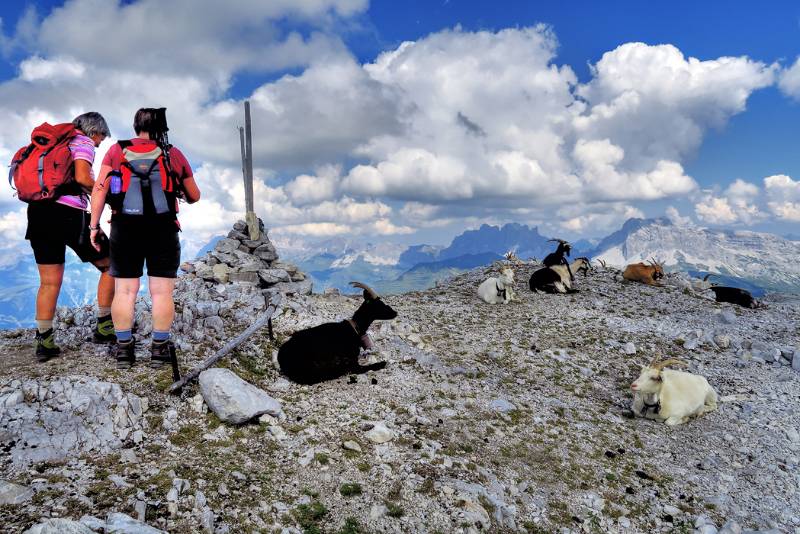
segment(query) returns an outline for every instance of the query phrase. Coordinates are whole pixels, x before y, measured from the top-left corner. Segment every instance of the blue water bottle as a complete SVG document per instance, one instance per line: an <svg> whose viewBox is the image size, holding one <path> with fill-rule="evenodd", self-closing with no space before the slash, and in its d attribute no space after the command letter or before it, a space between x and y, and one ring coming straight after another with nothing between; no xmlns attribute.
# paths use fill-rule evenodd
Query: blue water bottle
<svg viewBox="0 0 800 534"><path fill-rule="evenodd" d="M122 180L121 173L117 171L111 171L109 174L111 180L110 189L111 194L119 194L122 190Z"/></svg>

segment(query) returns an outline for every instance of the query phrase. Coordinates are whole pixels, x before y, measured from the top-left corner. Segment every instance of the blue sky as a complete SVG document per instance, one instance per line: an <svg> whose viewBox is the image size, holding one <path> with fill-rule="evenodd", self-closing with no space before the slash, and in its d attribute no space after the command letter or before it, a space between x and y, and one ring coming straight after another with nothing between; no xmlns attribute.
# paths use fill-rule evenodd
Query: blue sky
<svg viewBox="0 0 800 534"><path fill-rule="evenodd" d="M789 74L800 51L800 3L771 1L766 8L747 2L673 2L657 5L642 2L410 1L324 0L299 15L290 2L214 25L203 17L221 4L185 13L182 0L157 3L168 18L189 17L185 28L179 22L175 39L150 38L159 52L181 48L182 60L163 61L153 70L187 79L186 102L195 116L177 117L174 138L183 141L200 176L226 176L231 190L236 182L236 146L211 151L207 136L185 133L199 114L233 123L229 108L251 97L265 157L258 171L264 184L262 213L272 227L298 239L328 237L355 231L374 239L447 242L456 232L483 222L520 221L570 235L603 235L632 215L658 216L671 208L674 215L697 223L789 233L797 224L800 166L795 147L800 131L800 91ZM112 51L125 52L125 38L103 29L92 35L97 48L81 34L92 24L124 18L128 33L136 34L134 10L153 0L92 4L93 0L68 2L4 3L0 10L4 42L0 74L7 101L33 87L74 87L115 70ZM408 68L447 69L463 63L471 42L484 43L473 54L488 78L559 68L559 85L535 93L541 80L528 87L494 89L485 102L463 95L481 90L480 70L466 74L463 88L452 77L435 81L403 78ZM241 200L233 190L227 197L212 197L205 211L187 214L203 239L226 220L220 213L238 212ZM526 101L557 126L539 129L535 111L515 122L516 138L490 119L504 112L502 97L510 108ZM659 94L659 79L677 68L700 82L699 90ZM615 87L614 76L631 60L664 62L625 87ZM631 91L640 95L639 111L603 124L597 123L605 106L620 106ZM548 162L551 151L526 145L528 139L552 140L565 151L560 160ZM24 38L60 22L71 27L63 39ZM114 131L124 131L133 101L123 110L105 110ZM444 129L463 116L485 140ZM229 62L223 55L193 68L191 63L211 50L231 50ZM572 193L557 201L558 189L547 181L566 182L577 180ZM77 94L68 106L42 106L55 117L81 105ZM18 108L6 103L24 125L32 103L20 100ZM558 118L558 105L587 104L586 110ZM14 32L19 20L32 7L37 14L23 32ZM624 189L631 182L631 194L605 194L597 188ZM260 57L234 49L238 46L264 49ZM682 132L670 132L673 123L698 139L686 142ZM150 68L144 63L130 68L146 77ZM493 52L509 54L508 68L501 64ZM352 108L338 101L352 89ZM558 125L567 120L578 120L568 132ZM14 135L0 133L11 150ZM297 134L298 120L312 135ZM415 44L402 53L398 48L406 40ZM526 180L543 180L537 187L526 187ZM154 93L139 96L139 101L162 96ZM419 171L420 161L437 172ZM179 115L180 99L169 109ZM5 202L0 209L9 212L15 207ZM451 113L442 123L439 110ZM642 41L644 48L623 46ZM529 49L517 56L514 46ZM464 100L453 105L452 93ZM547 51L557 41L554 57ZM483 118L483 109L497 107Z"/></svg>

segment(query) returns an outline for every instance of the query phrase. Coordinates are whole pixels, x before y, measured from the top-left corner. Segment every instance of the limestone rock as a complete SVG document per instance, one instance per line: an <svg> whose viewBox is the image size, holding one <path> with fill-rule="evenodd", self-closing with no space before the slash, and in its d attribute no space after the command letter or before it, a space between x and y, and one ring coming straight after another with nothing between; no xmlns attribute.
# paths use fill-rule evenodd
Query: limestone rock
<svg viewBox="0 0 800 534"><path fill-rule="evenodd" d="M223 421L234 424L240 424L248 421L265 413L277 417L282 415L281 404L263 391L243 380L228 369L215 368L204 371L199 378L201 394L211 410Z"/></svg>
<svg viewBox="0 0 800 534"><path fill-rule="evenodd" d="M119 385L87 377L71 376L51 379L30 379L23 381L0 381L0 406L5 406L0 412L0 449L6 448L15 467L26 467L32 463L60 461L90 451L103 454L119 449L132 432L142 427L143 400L136 395L124 393Z"/></svg>
<svg viewBox="0 0 800 534"><path fill-rule="evenodd" d="M362 452L360 445L356 442L352 440L346 440L348 441L344 441L342 447L346 450L348 450L356 452Z"/></svg>
<svg viewBox="0 0 800 534"><path fill-rule="evenodd" d="M51 518L43 521L26 530L23 534L94 534L92 530L82 523L62 518Z"/></svg>
<svg viewBox="0 0 800 534"><path fill-rule="evenodd" d="M34 493L32 489L9 481L0 480L0 505L16 505L21 504L31 499Z"/></svg>
<svg viewBox="0 0 800 534"><path fill-rule="evenodd" d="M210 280L214 278L214 272L212 267L205 263L197 263L195 266L195 274L199 277L203 279Z"/></svg>
<svg viewBox="0 0 800 534"><path fill-rule="evenodd" d="M237 249L241 245L238 241L231 239L227 238L223 238L216 243L214 250L219 252L226 253L230 253Z"/></svg>
<svg viewBox="0 0 800 534"><path fill-rule="evenodd" d="M490 406L492 409L501 413L507 413L512 411L516 409L516 406L507 400L502 398L498 398L490 401Z"/></svg>
<svg viewBox="0 0 800 534"><path fill-rule="evenodd" d="M277 251L272 243L266 243L256 248L253 253L256 257L269 262L276 261L278 257Z"/></svg>
<svg viewBox="0 0 800 534"><path fill-rule="evenodd" d="M259 273L269 266L264 261L260 260L254 258L245 262L239 266L239 272L252 272Z"/></svg>
<svg viewBox="0 0 800 534"><path fill-rule="evenodd" d="M237 229L233 229L227 233L227 238L236 240L242 242L246 240L249 240L249 236L242 232L235 230Z"/></svg>
<svg viewBox="0 0 800 534"><path fill-rule="evenodd" d="M393 432L389 429L388 429L384 423L376 423L366 434L367 439L374 443L379 444L385 443L392 440L395 437Z"/></svg>
<svg viewBox="0 0 800 534"><path fill-rule="evenodd" d="M229 274L229 280L232 282L251 285L258 285L259 281L259 277L257 273L253 272L234 272Z"/></svg>
<svg viewBox="0 0 800 534"><path fill-rule="evenodd" d="M303 295L311 295L313 288L313 284L310 279L306 279L299 282L281 282L276 284L269 289L290 295L292 294Z"/></svg>
<svg viewBox="0 0 800 534"><path fill-rule="evenodd" d="M166 534L165 531L159 530L144 523L136 520L125 514L121 513L112 513L107 517L106 533L111 534Z"/></svg>
<svg viewBox="0 0 800 534"><path fill-rule="evenodd" d="M258 271L258 275L265 284L272 285L281 282L290 282L290 276L288 272L282 269L263 269Z"/></svg>
<svg viewBox="0 0 800 534"><path fill-rule="evenodd" d="M218 335L224 335L224 322L221 317L217 316L205 318L203 325L204 324L205 329L214 331Z"/></svg>
<svg viewBox="0 0 800 534"><path fill-rule="evenodd" d="M220 308L220 304L212 301L202 301L195 304L195 308L199 317L204 317L218 316Z"/></svg>
<svg viewBox="0 0 800 534"><path fill-rule="evenodd" d="M227 283L229 280L229 276L232 270L227 264L221 263L216 265L212 267L213 278L215 282L223 284Z"/></svg>

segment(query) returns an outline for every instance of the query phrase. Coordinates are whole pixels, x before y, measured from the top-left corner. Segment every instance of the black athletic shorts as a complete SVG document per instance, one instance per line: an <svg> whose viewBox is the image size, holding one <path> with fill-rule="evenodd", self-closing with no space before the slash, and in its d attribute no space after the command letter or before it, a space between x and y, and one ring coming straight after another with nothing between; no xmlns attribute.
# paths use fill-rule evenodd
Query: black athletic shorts
<svg viewBox="0 0 800 534"><path fill-rule="evenodd" d="M53 202L38 202L28 204L27 215L28 223L25 238L29 240L34 253L36 264L47 265L65 264L66 247L70 247L75 252L82 262L90 262L94 263L109 257L109 248L107 239L100 241L101 248L99 252L91 245L89 231L90 215L82 210Z"/></svg>
<svg viewBox="0 0 800 534"><path fill-rule="evenodd" d="M143 274L143 267L146 263L148 276L168 278L176 278L180 260L180 244L177 225L174 220L144 218L133 220L121 219L112 220L110 240L111 275L117 278L140 278Z"/></svg>

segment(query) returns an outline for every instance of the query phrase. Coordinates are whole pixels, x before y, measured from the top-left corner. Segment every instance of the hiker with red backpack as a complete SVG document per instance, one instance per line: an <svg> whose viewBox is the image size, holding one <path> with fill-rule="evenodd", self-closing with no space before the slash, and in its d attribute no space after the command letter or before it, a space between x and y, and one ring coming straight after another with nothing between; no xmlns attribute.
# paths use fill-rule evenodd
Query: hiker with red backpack
<svg viewBox="0 0 800 534"><path fill-rule="evenodd" d="M30 241L39 272L40 282L36 302L36 317L35 356L41 361L46 361L60 354L60 348L56 345L53 321L64 274L66 246L73 249L82 262L91 262L101 272L97 290L97 321L93 337L95 342L107 342L115 340L110 311L114 292L114 280L109 275L109 249L107 240L97 239L98 247L94 247L90 241L88 205L88 196L95 184L92 168L96 148L110 133L105 119L98 112L88 112L77 117L70 123L52 125L45 123L34 129L31 135L31 143L18 151L12 160L9 176L20 200L28 203L26 239Z"/></svg>
<svg viewBox="0 0 800 534"><path fill-rule="evenodd" d="M135 340L132 334L136 301L144 264L147 268L148 284L152 302L152 324L151 367L172 363L175 349L169 337L174 315L173 293L180 259L179 224L177 218L179 198L194 204L200 197L200 191L194 179L190 165L181 151L168 143L165 108L141 108L136 113L133 126L137 137L114 144L106 154L92 195L91 240L97 251L102 249L99 221L106 201L112 209L110 243L111 273L116 279L116 294L111 308L117 339L111 353L121 369L131 367L135 362Z"/></svg>

